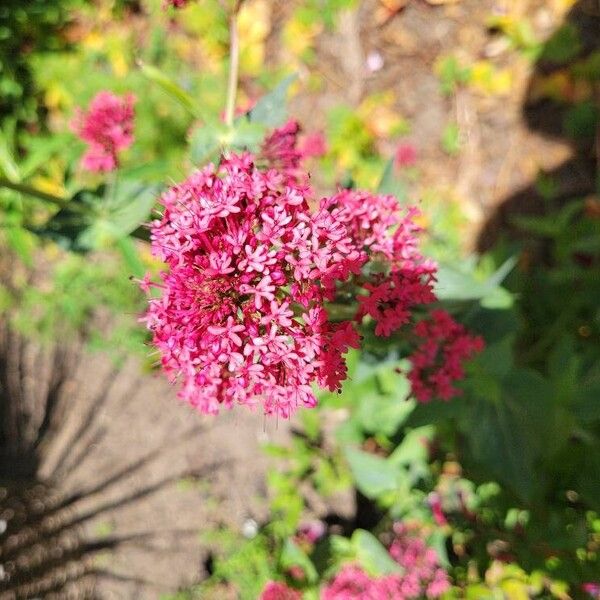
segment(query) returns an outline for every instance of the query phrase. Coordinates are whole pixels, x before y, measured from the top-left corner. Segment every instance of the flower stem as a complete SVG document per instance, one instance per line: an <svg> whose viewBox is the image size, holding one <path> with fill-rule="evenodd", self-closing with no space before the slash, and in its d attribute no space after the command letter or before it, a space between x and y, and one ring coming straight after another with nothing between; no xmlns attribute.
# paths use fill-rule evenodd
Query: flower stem
<svg viewBox="0 0 600 600"><path fill-rule="evenodd" d="M4 187L48 202L62 206L66 203L65 199L52 195L30 186L13 182L3 178L0 178L0 187Z"/></svg>
<svg viewBox="0 0 600 600"><path fill-rule="evenodd" d="M229 24L230 38L230 60L225 113L225 122L228 127L232 127L234 120L236 97L238 83L239 63L239 42L237 18L243 0L236 0L235 5L230 14Z"/></svg>

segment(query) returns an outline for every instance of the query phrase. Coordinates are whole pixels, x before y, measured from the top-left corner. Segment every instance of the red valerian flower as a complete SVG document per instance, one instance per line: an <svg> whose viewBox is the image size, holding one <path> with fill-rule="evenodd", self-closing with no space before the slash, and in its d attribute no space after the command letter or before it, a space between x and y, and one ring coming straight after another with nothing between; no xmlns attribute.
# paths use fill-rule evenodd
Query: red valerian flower
<svg viewBox="0 0 600 600"><path fill-rule="evenodd" d="M447 573L439 564L437 553L422 540L417 529L398 523L394 528L395 538L389 550L390 555L403 569L403 573L394 573L381 577L372 577L359 567L354 565L345 566L323 590L321 596L322 600L387 600L427 598L432 599L442 596L450 587L450 581Z"/></svg>
<svg viewBox="0 0 600 600"><path fill-rule="evenodd" d="M414 329L414 333L419 339L419 345L409 358L412 364L408 377L411 384L413 394L418 401L427 402L433 398L448 400L461 393L453 384L464 377L463 364L484 348L483 338L469 334L465 328L454 320L445 310L433 310L430 317L419 322Z"/></svg>
<svg viewBox="0 0 600 600"><path fill-rule="evenodd" d="M202 412L211 413L240 404L252 407L260 403L265 413L288 417L300 406L312 407L317 403L311 386L312 382L335 391L347 374L343 354L351 347L358 347L359 338L351 322L331 323L323 305L328 288L339 275L339 264L352 257L353 249L342 244L346 229L323 229L323 214L309 212L305 188L286 185L279 172L258 170L250 154L225 158L218 169L211 164L161 196L165 214L151 225L152 252L169 266L156 286L161 295L150 299L145 321L160 352L163 369L184 382L179 396Z"/></svg>
<svg viewBox="0 0 600 600"><path fill-rule="evenodd" d="M266 585L261 594L259 600L301 600L302 595L299 591L292 588L281 582L273 581L269 581Z"/></svg>
<svg viewBox="0 0 600 600"><path fill-rule="evenodd" d="M88 148L82 159L82 168L94 172L107 172L112 171L118 167L118 154L133 144L134 137L133 132L134 106L136 99L133 94L128 94L123 97L115 95L108 91L101 91L92 99L87 112L78 112L72 124L72 128L81 139L88 143Z"/></svg>
<svg viewBox="0 0 600 600"><path fill-rule="evenodd" d="M421 228L415 223L419 212L414 206L402 210L392 195L375 195L360 191L343 190L326 201L336 219L345 225L356 254L362 257L362 262L374 267L361 288L368 294L358 296L359 305L358 320L368 315L376 322L375 335L386 337L409 323L415 306L432 303L436 299L433 288L438 265L422 255L419 246L419 235Z"/></svg>
<svg viewBox="0 0 600 600"><path fill-rule="evenodd" d="M225 156L218 167L209 165L167 191L161 198L165 213L152 224L152 251L168 265L160 284L139 282L145 291L154 286L160 294L150 299L146 320L165 371L182 382L180 397L201 411L213 414L235 405L260 406L265 413L288 417L299 407L316 405L313 383L336 392L347 375L344 353L361 342L356 326L365 319L374 321L376 336L386 336L414 326L414 309L435 302L436 264L422 255L419 245L418 209L400 207L394 197L344 189L320 201L313 212L308 205L312 196L297 147L298 124L292 120L268 136L258 157L247 154ZM451 383L462 375L462 363L483 344L455 323L451 327L434 311L435 337L427 329L427 320L419 322L415 334L427 341L413 354L413 368L409 374L415 396L423 402L435 394L447 399L456 393ZM359 302L354 319L336 322L328 316L329 302L337 300L340 293Z"/></svg>
<svg viewBox="0 0 600 600"><path fill-rule="evenodd" d="M400 593L397 597L410 598L418 598L424 596L428 598L437 598L450 589L450 582L447 572L440 566L438 554L433 548L427 546L424 540L419 526L415 524L395 523L394 528L395 538L389 549L391 557L404 568L404 574L400 579L398 588Z"/></svg>

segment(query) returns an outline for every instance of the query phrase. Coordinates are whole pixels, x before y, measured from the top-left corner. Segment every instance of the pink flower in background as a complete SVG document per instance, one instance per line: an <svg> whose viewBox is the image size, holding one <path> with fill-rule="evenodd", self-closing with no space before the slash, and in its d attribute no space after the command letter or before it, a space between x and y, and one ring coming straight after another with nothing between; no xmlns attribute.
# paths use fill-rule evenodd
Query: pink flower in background
<svg viewBox="0 0 600 600"><path fill-rule="evenodd" d="M371 577L358 566L350 565L344 567L322 591L321 600L407 600L421 598L437 598L450 589L450 581L446 572L439 564L437 553L419 537L419 530L398 524L394 528L396 538L389 549L390 555L403 569L402 573L394 573L380 577Z"/></svg>
<svg viewBox="0 0 600 600"><path fill-rule="evenodd" d="M123 97L117 96L107 91L101 91L92 99L87 112L78 112L72 124L72 128L81 139L88 143L88 148L81 160L84 169L94 172L110 172L118 167L118 154L133 144L134 137L133 132L134 106L136 100L134 94L128 94Z"/></svg>
<svg viewBox="0 0 600 600"><path fill-rule="evenodd" d="M406 167L414 166L417 161L417 151L414 145L407 143L399 144L396 150L394 158L394 164L396 168L400 169Z"/></svg>
<svg viewBox="0 0 600 600"><path fill-rule="evenodd" d="M161 354L162 368L174 378L183 381L179 396L202 412L211 413L239 404L251 407L261 405L264 412L287 418L300 406L311 407L316 404L312 383L335 390L347 374L343 354L351 347L358 347L359 338L351 322L329 322L323 303L335 282L346 273L345 261L354 259L352 247L345 244L346 228L333 226L324 213L310 214L304 188L285 185L285 178L277 170L260 171L249 154L224 158L218 169L211 164L170 189L160 198L165 210L161 219L153 222L151 230L152 252L169 266L163 274L159 297L151 298L145 321Z"/></svg>
<svg viewBox="0 0 600 600"><path fill-rule="evenodd" d="M301 592L292 588L281 582L271 581L265 585L260 597L259 600L301 600L302 596Z"/></svg>
<svg viewBox="0 0 600 600"><path fill-rule="evenodd" d="M303 154L298 147L298 137L300 130L300 126L298 122L292 119L282 126L273 130L265 139L262 145L259 157L267 163L267 167L276 170L283 176L285 183L306 185L308 177L300 165L303 158Z"/></svg>
<svg viewBox="0 0 600 600"><path fill-rule="evenodd" d="M444 526L448 524L448 520L447 520L443 510L442 502L442 498L438 492L431 492L428 497L428 503L431 509L433 517L437 525Z"/></svg>
<svg viewBox="0 0 600 600"><path fill-rule="evenodd" d="M312 521L301 524L298 529L296 536L296 541L301 542L306 542L310 544L313 544L323 537L326 531L326 525L321 521Z"/></svg>
<svg viewBox="0 0 600 600"><path fill-rule="evenodd" d="M399 588L406 595L397 597L412 598L418 598L424 595L428 598L436 598L440 596L450 588L450 581L446 572L440 565L437 553L433 548L427 546L421 536L421 532L418 526L412 526L397 522L394 526L394 532L396 536L389 549L390 554L395 561L404 568L404 574L401 578Z"/></svg>
<svg viewBox="0 0 600 600"><path fill-rule="evenodd" d="M186 6L189 0L163 0L163 8L167 9L170 5L174 8L182 8Z"/></svg>
<svg viewBox="0 0 600 600"><path fill-rule="evenodd" d="M585 593L589 594L592 598L596 599L600 599L600 582L588 582L583 584L582 584L581 588Z"/></svg>
<svg viewBox="0 0 600 600"><path fill-rule="evenodd" d="M484 347L484 340L479 336L472 336L444 310L434 310L429 318L421 321L414 327L414 333L420 340L417 348L410 357L412 366L408 374L414 396L419 402L426 402L434 398L448 400L461 393L453 384L464 377L463 363L471 358L477 353L482 351Z"/></svg>
<svg viewBox="0 0 600 600"><path fill-rule="evenodd" d="M378 595L377 585L375 581L368 576L363 570L356 566L345 566L322 591L321 600L351 600L355 599L376 600L380 599L385 600L384 596Z"/></svg>
<svg viewBox="0 0 600 600"><path fill-rule="evenodd" d="M305 136L301 141L300 146L300 152L304 158L318 158L323 156L327 153L327 148L325 135L321 132L315 132Z"/></svg>

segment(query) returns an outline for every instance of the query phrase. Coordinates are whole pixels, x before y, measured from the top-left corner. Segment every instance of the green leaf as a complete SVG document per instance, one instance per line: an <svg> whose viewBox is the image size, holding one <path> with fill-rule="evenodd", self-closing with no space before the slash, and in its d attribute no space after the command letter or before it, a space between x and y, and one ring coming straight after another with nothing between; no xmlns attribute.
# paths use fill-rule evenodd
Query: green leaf
<svg viewBox="0 0 600 600"><path fill-rule="evenodd" d="M450 402L438 400L434 400L427 403L417 403L407 422L407 427L420 427L426 425L435 424L449 419L458 416L463 408L463 402L461 398L456 398Z"/></svg>
<svg viewBox="0 0 600 600"><path fill-rule="evenodd" d="M356 483L357 488L368 498L376 499L387 492L397 490L404 473L397 467L385 459L369 453L350 447L345 447L345 455Z"/></svg>
<svg viewBox="0 0 600 600"><path fill-rule="evenodd" d="M318 577L317 571L309 557L288 537L285 541L280 557L280 564L284 571L292 567L297 566L302 569L309 583L313 583L317 581Z"/></svg>
<svg viewBox="0 0 600 600"><path fill-rule="evenodd" d="M261 124L271 128L279 126L283 124L286 118L287 114L286 102L288 89L293 82L297 79L297 75L293 74L283 79L272 91L261 98L249 113L249 118L251 122Z"/></svg>
<svg viewBox="0 0 600 600"><path fill-rule="evenodd" d="M185 90L159 69L154 66L141 63L141 71L149 80L155 83L184 108L194 116L199 116L199 110L192 96Z"/></svg>
<svg viewBox="0 0 600 600"><path fill-rule="evenodd" d="M115 242L123 258L125 264L133 276L140 278L144 276L146 269L140 258L137 248L133 240L129 237L121 237Z"/></svg>
<svg viewBox="0 0 600 600"><path fill-rule="evenodd" d="M594 101L590 100L579 103L569 108L566 114L564 122L564 130L567 135L575 139L593 139L597 126L600 121L600 110Z"/></svg>
<svg viewBox="0 0 600 600"><path fill-rule="evenodd" d="M156 201L160 189L158 185L148 185L131 181L122 181L114 188L105 188L105 198L88 191L79 192L42 228L35 230L39 235L50 238L66 249L85 251L102 247L128 235L148 219L152 207Z"/></svg>
<svg viewBox="0 0 600 600"><path fill-rule="evenodd" d="M436 287L436 293L441 301L471 301L478 300L484 308L493 309L505 309L512 306L513 300L512 295L498 283L499 274L503 279L506 262L495 275L483 281L477 279L474 272L445 264L440 264L438 272L438 279Z"/></svg>
<svg viewBox="0 0 600 600"><path fill-rule="evenodd" d="M443 131L441 141L442 147L445 152L451 156L456 156L460 151L461 144L460 139L460 129L456 123L448 123Z"/></svg>
<svg viewBox="0 0 600 600"><path fill-rule="evenodd" d="M355 382L350 386L356 390L357 405L353 415L363 431L374 434L393 435L414 409L415 403L408 399L410 392L410 386L406 378L396 372L397 362L382 364L373 375L365 380Z"/></svg>
<svg viewBox="0 0 600 600"><path fill-rule="evenodd" d="M586 377L575 392L573 403L573 411L577 419L584 423L596 423L600 422L600 373L596 372L590 376Z"/></svg>
<svg viewBox="0 0 600 600"><path fill-rule="evenodd" d="M142 223L148 220L152 208L157 201L160 190L162 186L156 185L148 185L138 182L125 180L120 182L117 188L116 197L114 201L109 204L109 221L114 231L120 235L127 235Z"/></svg>
<svg viewBox="0 0 600 600"><path fill-rule="evenodd" d="M351 540L355 550L357 561L371 576L378 577L393 574L403 574L404 570L397 562L393 560L389 553L374 535L367 531L362 529L356 529L353 534Z"/></svg>
<svg viewBox="0 0 600 600"><path fill-rule="evenodd" d="M464 426L464 432L469 439L472 453L476 460L503 483L511 487L522 499L529 500L539 489L541 482L535 475L536 463L547 454L554 451L554 422L551 386L543 377L534 371L522 369L514 369L502 381L502 396L500 400L492 401L488 398L476 397L472 399L470 415Z"/></svg>
<svg viewBox="0 0 600 600"><path fill-rule="evenodd" d="M249 121L247 118L237 119L225 142L227 146L236 150L247 150L253 152L259 149L265 133L265 128L263 124Z"/></svg>
<svg viewBox="0 0 600 600"><path fill-rule="evenodd" d="M407 188L403 181L399 179L395 173L394 163L394 159L390 159L386 164L379 184L377 188L377 194L390 195L394 195L401 204L407 201Z"/></svg>
<svg viewBox="0 0 600 600"><path fill-rule="evenodd" d="M545 61L549 61L560 64L565 64L578 55L582 47L579 31L577 27L572 23L565 23L545 42L540 58Z"/></svg>
<svg viewBox="0 0 600 600"><path fill-rule="evenodd" d="M428 444L433 438L435 431L433 425L428 425L414 429L409 432L388 459L389 463L399 466L410 466L417 463L421 463L425 464L429 455Z"/></svg>
<svg viewBox="0 0 600 600"><path fill-rule="evenodd" d="M10 181L19 182L21 179L21 175L19 167L11 150L11 144L2 130L0 132L0 170Z"/></svg>
<svg viewBox="0 0 600 600"><path fill-rule="evenodd" d="M442 92L446 95L450 95L455 91L459 84L467 83L471 75L471 69L461 66L455 56L448 56L441 60L437 69L441 82Z"/></svg>
<svg viewBox="0 0 600 600"><path fill-rule="evenodd" d="M17 254L21 259L25 265L31 267L33 264L33 251L35 244L30 232L23 228L17 225L18 226L9 226L5 229L7 241L9 245Z"/></svg>
<svg viewBox="0 0 600 600"><path fill-rule="evenodd" d="M226 125L217 123L199 126L193 131L190 141L190 158L192 163L196 165L200 165L206 162L213 155L221 151L223 144L223 140L225 139L228 132Z"/></svg>

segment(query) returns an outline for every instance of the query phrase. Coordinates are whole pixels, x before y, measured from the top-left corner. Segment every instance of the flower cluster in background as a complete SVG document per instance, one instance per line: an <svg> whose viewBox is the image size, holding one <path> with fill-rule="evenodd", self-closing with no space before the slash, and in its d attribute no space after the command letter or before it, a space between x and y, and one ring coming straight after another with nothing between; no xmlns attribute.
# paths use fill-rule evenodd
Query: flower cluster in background
<svg viewBox="0 0 600 600"><path fill-rule="evenodd" d="M448 400L460 393L453 383L464 377L463 363L477 353L482 351L484 346L483 337L470 335L463 326L456 322L445 310L433 310L430 318L421 321L414 327L414 333L421 341L414 353L410 356L412 367L408 374L414 396L421 402L426 402L434 398Z"/></svg>
<svg viewBox="0 0 600 600"><path fill-rule="evenodd" d="M101 91L92 100L86 113L79 111L72 124L73 129L81 139L87 143L88 147L81 160L82 168L92 172L110 172L117 168L119 160L119 153L130 147L134 139L133 128L135 96L131 93L121 97L115 95L108 91Z"/></svg>
<svg viewBox="0 0 600 600"><path fill-rule="evenodd" d="M389 548L389 555L400 567L399 572L377 577L370 576L362 567L351 563L344 566L322 589L320 595L321 600L392 600L400 598L407 600L425 597L429 599L438 598L450 589L451 585L447 572L441 567L436 551L427 545L422 538L419 527L396 522L393 529L395 538ZM301 592L281 582L269 581L265 587L259 600L295 600L301 598Z"/></svg>

